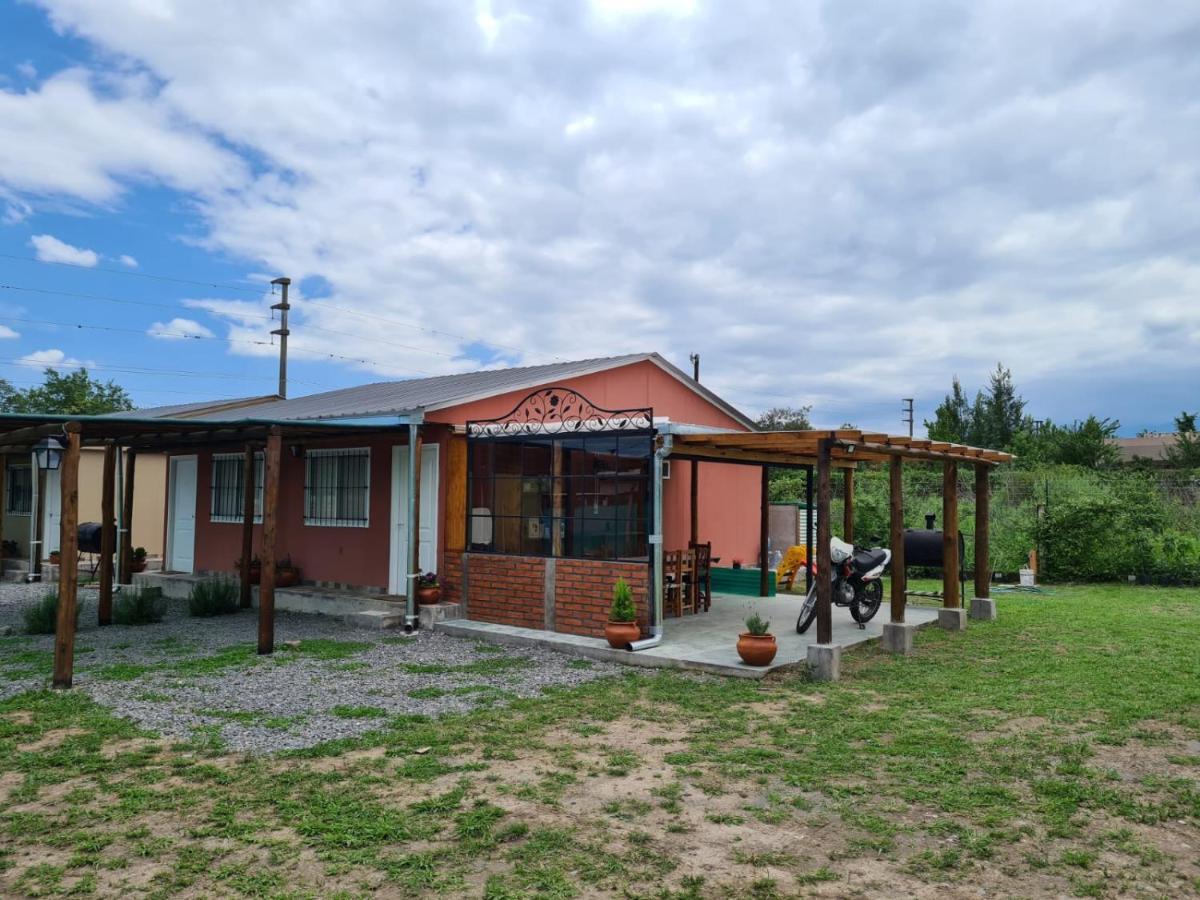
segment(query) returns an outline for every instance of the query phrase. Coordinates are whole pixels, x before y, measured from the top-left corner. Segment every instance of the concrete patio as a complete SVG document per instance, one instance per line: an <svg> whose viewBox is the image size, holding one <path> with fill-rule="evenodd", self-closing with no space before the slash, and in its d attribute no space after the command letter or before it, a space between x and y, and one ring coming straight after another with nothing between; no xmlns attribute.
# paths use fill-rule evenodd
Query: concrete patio
<svg viewBox="0 0 1200 900"><path fill-rule="evenodd" d="M815 623L804 636L796 633L795 626L802 600L799 594L763 598L715 594L710 612L665 620L663 642L655 648L634 652L611 649L603 639L461 619L438 623L437 631L512 646L544 646L597 659L651 667L685 668L734 677L761 678L770 672L806 666L808 646L817 642ZM735 647L738 634L744 631L743 620L755 611L770 621L780 649L769 667L749 667L741 662ZM833 608L833 643L844 649L880 638L888 613L886 604L864 630L859 628L846 608ZM909 606L906 613L906 621L921 627L937 623L938 608Z"/></svg>

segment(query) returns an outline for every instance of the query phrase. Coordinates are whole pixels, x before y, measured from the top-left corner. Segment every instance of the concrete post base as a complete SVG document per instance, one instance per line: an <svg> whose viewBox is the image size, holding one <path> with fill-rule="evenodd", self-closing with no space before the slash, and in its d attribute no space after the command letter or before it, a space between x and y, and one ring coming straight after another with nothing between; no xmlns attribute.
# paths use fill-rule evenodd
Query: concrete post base
<svg viewBox="0 0 1200 900"><path fill-rule="evenodd" d="M938 624L941 628L952 631L965 631L967 623L967 611L962 608L942 608L938 610Z"/></svg>
<svg viewBox="0 0 1200 900"><path fill-rule="evenodd" d="M972 597L969 609L969 617L974 620L991 621L997 619L997 614L995 601L989 598Z"/></svg>
<svg viewBox="0 0 1200 900"><path fill-rule="evenodd" d="M459 618L461 613L461 605L456 603L436 603L417 606L419 626L422 630L432 629L440 622Z"/></svg>
<svg viewBox="0 0 1200 900"><path fill-rule="evenodd" d="M840 679L840 661L841 647L833 644L813 644L808 646L807 659L813 679L819 681L836 681Z"/></svg>
<svg viewBox="0 0 1200 900"><path fill-rule="evenodd" d="M889 652L902 655L909 655L913 652L914 636L917 626L910 623L893 623L889 622L884 624L881 642L883 648Z"/></svg>

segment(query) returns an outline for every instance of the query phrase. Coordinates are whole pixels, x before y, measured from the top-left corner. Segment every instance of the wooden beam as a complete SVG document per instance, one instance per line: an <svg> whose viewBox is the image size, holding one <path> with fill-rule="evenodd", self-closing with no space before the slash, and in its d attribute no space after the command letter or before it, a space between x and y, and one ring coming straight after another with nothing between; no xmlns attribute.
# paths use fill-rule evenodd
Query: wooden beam
<svg viewBox="0 0 1200 900"><path fill-rule="evenodd" d="M961 607L958 538L959 529L957 495L957 463L953 461L946 461L943 467L943 606L949 609L956 609Z"/></svg>
<svg viewBox="0 0 1200 900"><path fill-rule="evenodd" d="M844 503L843 508L843 540L849 543L854 544L855 518L855 495L854 491L855 483L854 478L855 470L847 467L843 472Z"/></svg>
<svg viewBox="0 0 1200 900"><path fill-rule="evenodd" d="M445 544L448 551L459 552L467 547L468 499L468 442L466 436L454 434L449 437L447 445L445 536ZM555 441L555 447L559 446L560 442Z"/></svg>
<svg viewBox="0 0 1200 900"><path fill-rule="evenodd" d="M102 473L101 519L101 556L98 569L99 584L98 603L98 626L110 626L112 619L113 591L113 569L115 545L115 476L117 447L110 443L105 446Z"/></svg>
<svg viewBox="0 0 1200 900"><path fill-rule="evenodd" d="M6 445L11 445L29 450L35 442L44 437L61 435L66 426L61 422L53 422L44 424L19 427L6 432L0 431L0 440ZM66 424L78 426L78 422Z"/></svg>
<svg viewBox="0 0 1200 900"><path fill-rule="evenodd" d="M264 470L263 527L258 630L258 654L263 655L274 653L274 595L276 571L276 546L280 473L282 450L282 436L279 428L273 426L268 434L265 451Z"/></svg>
<svg viewBox="0 0 1200 900"><path fill-rule="evenodd" d="M412 456L414 470L412 479L414 496L412 505L413 511L413 521L409 523L410 530L415 529L416 538L413 542L413 552L409 572L421 573L420 558L421 483L421 470L423 441L422 432L423 428L419 426L416 431L415 451ZM415 590L417 584L409 578L406 590Z"/></svg>
<svg viewBox="0 0 1200 900"><path fill-rule="evenodd" d="M770 471L768 466L763 466L761 470L760 489L760 542L759 563L760 571L759 588L761 597L767 597L769 593L769 520L770 503L769 499Z"/></svg>
<svg viewBox="0 0 1200 900"><path fill-rule="evenodd" d="M990 467L981 463L975 463L975 556L974 597L989 598L991 575L989 538L990 526Z"/></svg>
<svg viewBox="0 0 1200 900"><path fill-rule="evenodd" d="M243 461L243 512L240 581L240 607L247 609L252 605L251 563L253 557L253 535L255 502L257 490L255 472L255 450L253 444L247 443L244 450Z"/></svg>
<svg viewBox="0 0 1200 900"><path fill-rule="evenodd" d="M832 606L831 515L831 441L825 440L819 445L817 461L817 536L816 541L817 577L817 641L821 644L832 644Z"/></svg>
<svg viewBox="0 0 1200 900"><path fill-rule="evenodd" d="M890 619L892 623L903 623L905 618L906 604L906 569L904 547L903 458L896 456L889 461L889 505L890 509L889 536L890 549L892 554L891 566Z"/></svg>
<svg viewBox="0 0 1200 900"><path fill-rule="evenodd" d="M129 450L124 453L127 461L124 482L124 491L122 511L122 532L119 536L120 570L120 583L125 585L132 584L132 556L133 550L132 535L136 462L137 454L135 450Z"/></svg>
<svg viewBox="0 0 1200 900"><path fill-rule="evenodd" d="M72 685L74 644L76 623L77 591L78 474L81 443L79 423L69 423L59 428L66 431L66 445L60 464L61 509L60 514L60 557L58 595L52 686L57 689L69 689Z"/></svg>

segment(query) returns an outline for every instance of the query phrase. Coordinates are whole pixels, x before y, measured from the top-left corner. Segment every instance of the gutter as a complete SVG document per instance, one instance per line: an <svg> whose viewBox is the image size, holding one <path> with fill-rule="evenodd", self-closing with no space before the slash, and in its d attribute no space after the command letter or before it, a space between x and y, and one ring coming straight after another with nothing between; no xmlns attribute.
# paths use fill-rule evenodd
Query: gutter
<svg viewBox="0 0 1200 900"><path fill-rule="evenodd" d="M653 603L649 626L650 637L632 642L628 646L629 651L636 651L654 648L662 642L664 634L663 624L663 612L664 590L662 577L663 565L663 462L671 453L673 439L670 434L665 434L654 455L653 502L653 523L654 533L648 537L653 553Z"/></svg>

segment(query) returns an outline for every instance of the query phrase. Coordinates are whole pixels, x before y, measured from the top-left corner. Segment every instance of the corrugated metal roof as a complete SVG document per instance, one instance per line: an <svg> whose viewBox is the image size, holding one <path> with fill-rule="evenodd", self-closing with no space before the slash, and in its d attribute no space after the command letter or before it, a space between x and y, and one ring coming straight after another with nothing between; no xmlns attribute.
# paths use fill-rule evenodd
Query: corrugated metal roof
<svg viewBox="0 0 1200 900"><path fill-rule="evenodd" d="M419 410L433 410L491 396L522 390L649 360L663 368L738 420L753 428L750 419L655 353L641 353L505 369L496 369L410 380L380 382L289 399L253 403L252 418L277 421L339 419L410 414ZM246 407L230 401L208 413L202 410L218 404L192 404L191 414L180 412L181 407L158 407L129 414L141 417L178 417L182 415L201 420L228 421L247 418Z"/></svg>
<svg viewBox="0 0 1200 900"><path fill-rule="evenodd" d="M267 395L249 397L206 401L178 404L173 404L143 408L127 412L108 413L107 417L122 418L189 418L209 410L216 410L225 408L241 410L275 399L277 395Z"/></svg>

